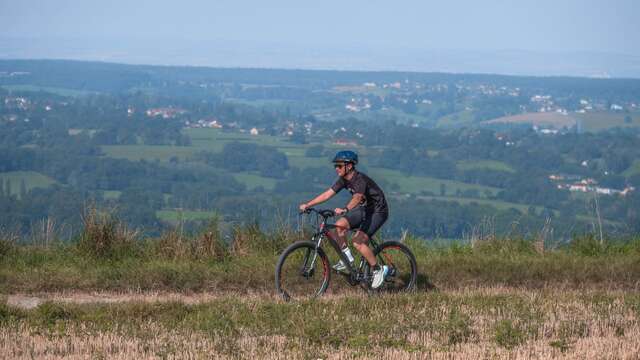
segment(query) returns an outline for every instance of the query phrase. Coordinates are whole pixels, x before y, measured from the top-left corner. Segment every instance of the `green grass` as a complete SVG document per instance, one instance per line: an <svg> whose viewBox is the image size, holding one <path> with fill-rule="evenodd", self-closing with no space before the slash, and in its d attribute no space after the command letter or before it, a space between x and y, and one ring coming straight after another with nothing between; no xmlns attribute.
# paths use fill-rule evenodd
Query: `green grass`
<svg viewBox="0 0 640 360"><path fill-rule="evenodd" d="M79 90L62 88L41 86L33 85L2 85L2 88L12 91L37 92L41 91L55 94L64 96L75 97L84 96L98 93L94 91Z"/></svg>
<svg viewBox="0 0 640 360"><path fill-rule="evenodd" d="M0 183L4 186L7 180L11 182L11 191L13 195L19 195L22 181L24 180L27 192L28 191L34 188L46 188L57 183L54 179L37 172L29 171L17 171L13 172L6 172L0 173Z"/></svg>
<svg viewBox="0 0 640 360"><path fill-rule="evenodd" d="M456 165L459 170L466 170L485 169L489 170L502 171L511 173L515 173L517 171L504 162L492 160L471 160L467 161L462 161L457 163Z"/></svg>
<svg viewBox="0 0 640 360"><path fill-rule="evenodd" d="M110 223L91 225L92 232L82 236L80 242L34 247L3 242L3 250L0 254L0 293L84 290L136 291L141 290L166 291L219 291L233 289L273 291L273 270L280 252L292 242L301 239L297 232L284 228L266 234L254 226L234 227L229 238L222 238L215 223L200 235L184 235L177 231L164 233L160 238L135 239ZM423 290L435 286L442 289L453 289L471 286L507 286L535 288L556 284L567 288L600 287L627 289L637 289L640 272L640 238L630 241L605 241L603 245L594 237L575 238L569 246L539 252L540 248L530 240L501 238L475 241L474 245L459 242L447 243L426 241L409 236L407 243L415 254L420 272L418 287ZM184 218L209 220L215 218L215 213L183 211ZM174 211L160 214L168 221L179 221L180 212ZM333 291L342 291L346 284L337 277L332 284Z"/></svg>

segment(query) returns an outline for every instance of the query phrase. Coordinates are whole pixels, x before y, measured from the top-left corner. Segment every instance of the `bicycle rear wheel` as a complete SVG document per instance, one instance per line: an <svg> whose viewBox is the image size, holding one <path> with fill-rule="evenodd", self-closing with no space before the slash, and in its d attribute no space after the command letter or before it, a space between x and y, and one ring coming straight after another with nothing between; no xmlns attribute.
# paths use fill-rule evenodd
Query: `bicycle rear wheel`
<svg viewBox="0 0 640 360"><path fill-rule="evenodd" d="M388 265L389 271L382 286L377 290L389 292L405 292L413 290L416 284L417 278L417 264L414 256L408 247L402 243L395 241L388 241L379 245L374 251L376 257L380 265Z"/></svg>
<svg viewBox="0 0 640 360"><path fill-rule="evenodd" d="M315 243L308 241L301 241L292 244L284 250L279 259L276 268L275 280L276 282L276 289L285 301L314 298L322 295L327 289L330 279L330 266L329 259L321 248L315 249Z"/></svg>

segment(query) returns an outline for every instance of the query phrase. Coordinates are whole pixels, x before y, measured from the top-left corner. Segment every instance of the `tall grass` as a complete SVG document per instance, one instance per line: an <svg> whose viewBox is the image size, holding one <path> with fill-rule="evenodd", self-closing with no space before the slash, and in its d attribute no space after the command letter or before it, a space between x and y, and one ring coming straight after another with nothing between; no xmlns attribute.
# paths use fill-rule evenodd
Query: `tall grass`
<svg viewBox="0 0 640 360"><path fill-rule="evenodd" d="M95 206L90 206L85 209L82 217L83 229L77 244L79 250L84 253L97 258L112 258L126 256L136 251L136 240L138 233L129 229L126 224L117 218L112 211L105 211L97 209Z"/></svg>
<svg viewBox="0 0 640 360"><path fill-rule="evenodd" d="M255 223L234 227L229 237L222 237L219 219L215 218L198 234L186 234L179 226L154 238L140 239L136 231L129 229L111 213L89 207L83 217L85 227L75 242L42 241L39 246L16 245L16 236L4 234L0 239L0 292L24 292L78 290L107 290L218 291L222 290L273 291L273 271L279 254L289 243L304 239L304 235L283 224L266 233ZM560 246L545 246L541 249L539 235L529 238L516 236L498 237L490 231L482 230L479 235L467 241L440 243L405 234L402 239L415 253L419 268L418 291L491 286L508 286L540 289L545 287L628 289L640 289L640 237L623 241L606 240L602 242L590 235L575 237L570 243ZM335 276L329 291L342 291L340 278ZM326 251L330 254L334 251L327 247Z"/></svg>

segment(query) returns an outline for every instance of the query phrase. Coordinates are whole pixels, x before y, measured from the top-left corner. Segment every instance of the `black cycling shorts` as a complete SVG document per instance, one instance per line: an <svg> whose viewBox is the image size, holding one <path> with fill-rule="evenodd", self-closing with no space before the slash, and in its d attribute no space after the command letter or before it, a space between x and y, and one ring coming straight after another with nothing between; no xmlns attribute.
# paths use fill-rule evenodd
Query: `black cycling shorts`
<svg viewBox="0 0 640 360"><path fill-rule="evenodd" d="M367 234L371 238L387 220L388 216L388 212L368 212L363 206L359 206L347 212L348 213L343 217L349 222L350 229L355 230L359 230Z"/></svg>

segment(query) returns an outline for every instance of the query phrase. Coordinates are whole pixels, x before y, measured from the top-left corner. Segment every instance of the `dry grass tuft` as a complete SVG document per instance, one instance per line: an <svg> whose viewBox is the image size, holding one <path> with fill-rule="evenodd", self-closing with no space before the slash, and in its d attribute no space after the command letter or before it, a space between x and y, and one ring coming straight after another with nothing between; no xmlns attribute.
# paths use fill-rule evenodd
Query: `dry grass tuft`
<svg viewBox="0 0 640 360"><path fill-rule="evenodd" d="M116 218L113 212L98 210L95 205L89 205L84 211L82 218L84 227L78 242L78 246L81 251L97 258L111 258L129 254L135 251L136 240L139 232L130 230L125 223Z"/></svg>

